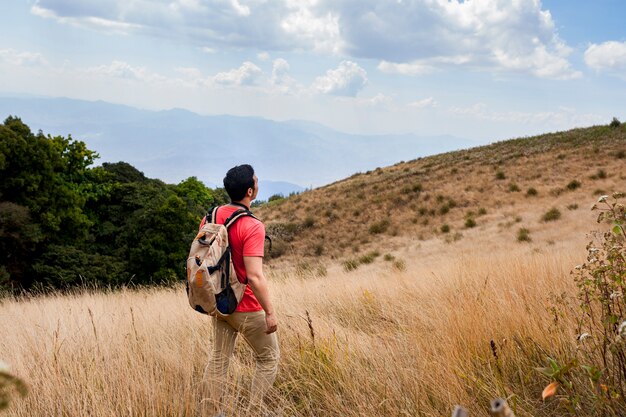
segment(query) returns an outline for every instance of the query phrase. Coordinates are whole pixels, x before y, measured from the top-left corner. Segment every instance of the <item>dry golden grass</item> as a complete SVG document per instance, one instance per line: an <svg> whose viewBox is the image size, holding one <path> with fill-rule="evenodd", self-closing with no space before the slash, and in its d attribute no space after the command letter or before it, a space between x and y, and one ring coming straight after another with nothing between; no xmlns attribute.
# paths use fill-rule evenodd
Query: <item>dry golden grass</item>
<svg viewBox="0 0 626 417"><path fill-rule="evenodd" d="M339 266L331 266L326 276L307 276L271 271L272 291L280 318L281 369L275 385L267 400L269 408L281 416L434 416L449 415L457 402L469 408L473 416L486 415L486 403L495 396L509 397L518 416L553 415L556 401L541 402L540 395L546 382L532 367L544 365L546 355L564 358L575 343L573 309L562 307L557 323L549 308L551 295L571 295L574 287L568 271L584 257L584 236L563 243L499 244L477 229L475 239L420 248L419 252L409 247L393 254L406 260L407 269L401 273L381 259L352 273L344 273ZM48 296L26 300L4 300L0 305L0 355L31 387L28 397L15 400L6 415L13 416L194 416L200 378L211 344L209 321L189 308L182 288ZM252 368L250 351L239 343L227 404L229 415L241 415ZM489 342L496 345L496 359Z"/></svg>

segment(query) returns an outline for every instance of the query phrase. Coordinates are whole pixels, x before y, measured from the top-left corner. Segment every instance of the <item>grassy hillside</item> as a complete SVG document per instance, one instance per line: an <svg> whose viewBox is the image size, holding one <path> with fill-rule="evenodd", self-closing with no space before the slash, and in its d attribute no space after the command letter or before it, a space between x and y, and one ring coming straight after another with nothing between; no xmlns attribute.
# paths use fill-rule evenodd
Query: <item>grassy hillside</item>
<svg viewBox="0 0 626 417"><path fill-rule="evenodd" d="M428 245L436 241L451 243L463 239L489 234L492 240L537 242L538 234L543 234L544 242L554 241L555 237L544 232L554 229L562 229L563 221L582 215L589 216L587 208L600 195L624 188L626 177L626 124L617 127L599 126L505 141L486 146L402 162L392 166L354 175L344 180L282 200L273 201L257 209L256 213L265 221L275 241L273 257L290 260L306 258L309 264L333 258L349 263L373 251L392 251L416 244Z"/></svg>

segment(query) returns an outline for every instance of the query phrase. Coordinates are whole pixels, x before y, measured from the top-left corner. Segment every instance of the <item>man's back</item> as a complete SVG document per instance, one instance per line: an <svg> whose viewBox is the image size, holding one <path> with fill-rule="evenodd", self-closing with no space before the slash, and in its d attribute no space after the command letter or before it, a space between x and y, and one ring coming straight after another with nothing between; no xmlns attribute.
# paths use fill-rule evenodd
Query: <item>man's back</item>
<svg viewBox="0 0 626 417"><path fill-rule="evenodd" d="M262 257L264 253L265 227L262 222L252 217L244 216L236 221L229 229L229 245L231 249L233 265L236 271L238 279L243 283L246 278L246 271L243 258L245 256L257 256ZM262 311L262 307L248 284L245 289L244 295L236 310L240 312ZM226 205L218 208L216 218L216 223L222 224L236 211L243 208L232 205Z"/></svg>

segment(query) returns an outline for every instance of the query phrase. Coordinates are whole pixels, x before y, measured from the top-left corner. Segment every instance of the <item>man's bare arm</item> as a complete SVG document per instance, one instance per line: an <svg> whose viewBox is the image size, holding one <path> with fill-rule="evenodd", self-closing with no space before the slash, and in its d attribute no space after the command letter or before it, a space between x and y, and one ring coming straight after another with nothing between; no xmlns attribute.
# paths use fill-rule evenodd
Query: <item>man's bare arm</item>
<svg viewBox="0 0 626 417"><path fill-rule="evenodd" d="M249 284L256 297L266 314L266 324L267 326L266 333L271 333L276 331L277 327L277 320L270 298L267 280L263 274L262 263L263 257L243 256L244 263Z"/></svg>

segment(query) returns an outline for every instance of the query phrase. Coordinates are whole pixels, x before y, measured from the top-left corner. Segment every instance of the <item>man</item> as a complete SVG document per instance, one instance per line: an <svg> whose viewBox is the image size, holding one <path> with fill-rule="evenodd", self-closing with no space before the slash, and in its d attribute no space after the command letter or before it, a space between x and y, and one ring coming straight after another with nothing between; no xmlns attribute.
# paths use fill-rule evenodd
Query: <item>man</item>
<svg viewBox="0 0 626 417"><path fill-rule="evenodd" d="M263 273L262 264L264 252L265 230L264 224L252 217L244 216L236 221L229 229L228 233L233 263L238 279L243 283L247 276L248 282L242 299L234 313L226 317L212 317L214 340L213 350L205 370L204 380L207 382L208 398L206 402L207 416L224 416L220 402L224 391L229 364L234 348L237 335L240 332L253 351L256 364L256 368L250 392L251 407L260 408L264 395L273 383L277 372L279 349L276 333L277 319L271 302L266 278ZM258 191L258 180L251 165L240 165L229 169L224 180L224 187L232 203L218 208L216 216L216 223L222 223L237 210L244 209L249 210L251 202L256 198ZM200 227L204 226L205 218Z"/></svg>

